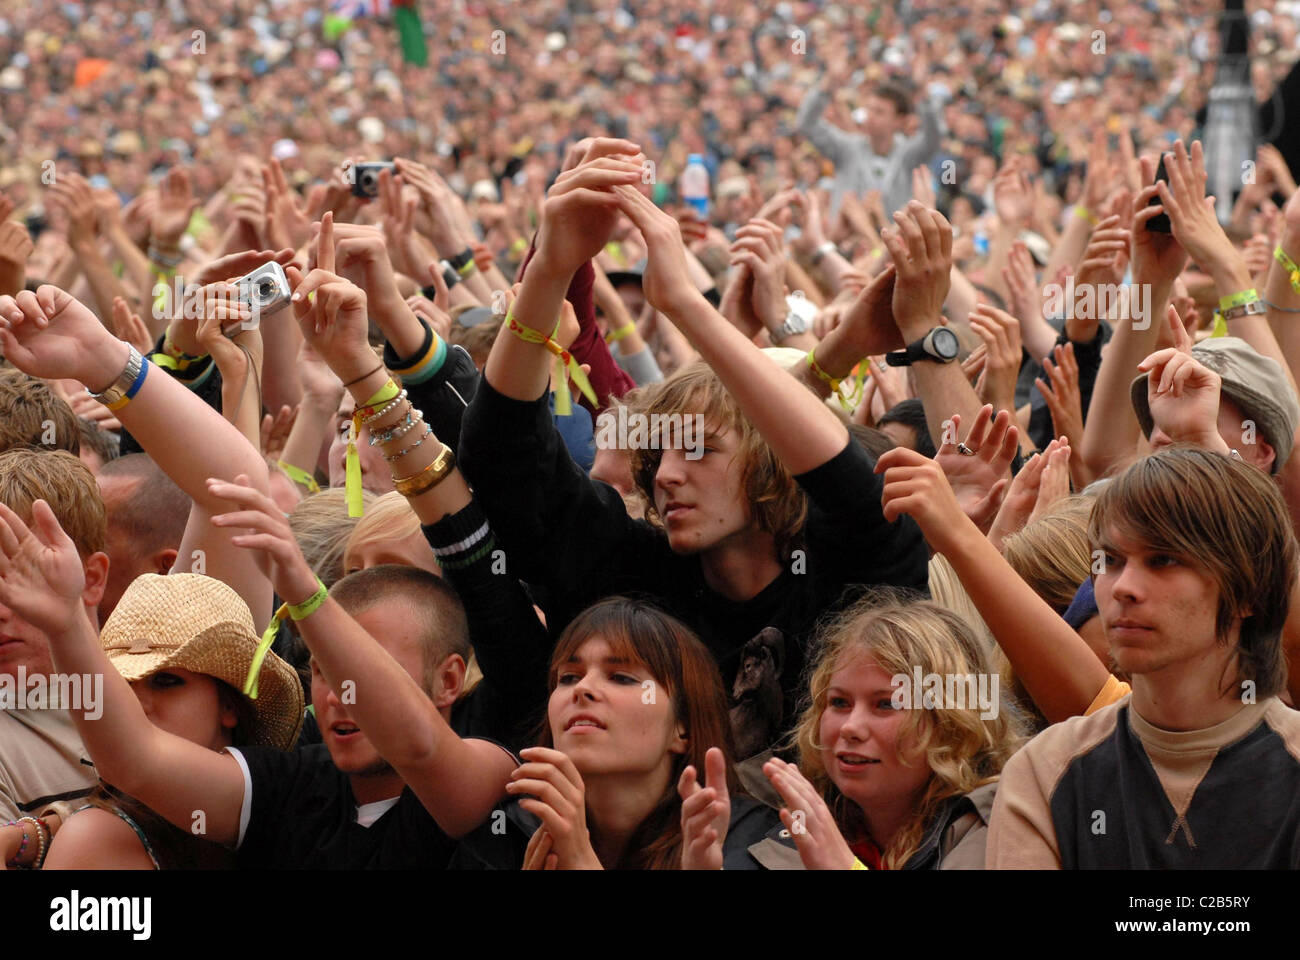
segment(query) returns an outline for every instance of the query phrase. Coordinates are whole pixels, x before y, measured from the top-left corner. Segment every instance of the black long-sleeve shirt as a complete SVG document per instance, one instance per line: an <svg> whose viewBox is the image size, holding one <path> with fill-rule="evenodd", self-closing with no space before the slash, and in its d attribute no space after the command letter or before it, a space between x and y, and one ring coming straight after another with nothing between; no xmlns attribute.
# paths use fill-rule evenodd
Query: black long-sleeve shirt
<svg viewBox="0 0 1300 960"><path fill-rule="evenodd" d="M662 529L628 516L620 495L609 485L590 479L570 458L552 424L544 397L530 403L506 398L484 380L465 414L458 460L503 549L510 574L547 589L549 628L557 634L582 608L614 594L647 594L694 629L714 655L728 684L737 674L745 644L769 626L781 630L786 645L780 681L784 697L784 724L789 724L802 687L805 646L816 620L841 600L850 586L885 584L925 590L928 552L917 524L906 516L891 524L884 519L880 503L882 486L865 452L853 442L826 463L795 478L810 500L801 550L773 581L748 601L733 601L713 591L706 583L700 556L674 554Z"/></svg>

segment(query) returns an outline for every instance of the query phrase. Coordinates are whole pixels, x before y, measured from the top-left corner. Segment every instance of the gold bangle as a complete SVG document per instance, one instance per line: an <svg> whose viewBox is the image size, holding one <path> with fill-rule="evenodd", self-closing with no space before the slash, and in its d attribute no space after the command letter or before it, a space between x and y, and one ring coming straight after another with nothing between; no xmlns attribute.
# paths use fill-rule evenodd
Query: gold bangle
<svg viewBox="0 0 1300 960"><path fill-rule="evenodd" d="M422 470L411 476L400 478L394 478L395 489L405 497L412 497L423 493L440 483L456 465L455 456L451 447L444 444L442 451Z"/></svg>

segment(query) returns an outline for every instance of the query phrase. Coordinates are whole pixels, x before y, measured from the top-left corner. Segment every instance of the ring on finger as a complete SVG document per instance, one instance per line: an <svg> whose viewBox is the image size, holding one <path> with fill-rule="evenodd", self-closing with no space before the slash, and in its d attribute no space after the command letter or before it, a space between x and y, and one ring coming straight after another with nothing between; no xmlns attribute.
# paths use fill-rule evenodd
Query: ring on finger
<svg viewBox="0 0 1300 960"><path fill-rule="evenodd" d="M964 442L959 442L956 448L958 453L964 456L976 456L977 451L971 448Z"/></svg>

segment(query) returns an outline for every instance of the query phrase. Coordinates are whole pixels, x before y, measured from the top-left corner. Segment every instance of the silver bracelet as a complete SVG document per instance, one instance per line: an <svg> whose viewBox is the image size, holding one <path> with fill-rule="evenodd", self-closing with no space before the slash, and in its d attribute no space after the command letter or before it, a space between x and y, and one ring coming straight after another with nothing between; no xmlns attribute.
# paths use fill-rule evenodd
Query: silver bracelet
<svg viewBox="0 0 1300 960"><path fill-rule="evenodd" d="M427 429L416 442L409 447L403 449L392 455L384 455L384 459L389 462L394 462L419 447L433 432L431 425L426 425Z"/></svg>

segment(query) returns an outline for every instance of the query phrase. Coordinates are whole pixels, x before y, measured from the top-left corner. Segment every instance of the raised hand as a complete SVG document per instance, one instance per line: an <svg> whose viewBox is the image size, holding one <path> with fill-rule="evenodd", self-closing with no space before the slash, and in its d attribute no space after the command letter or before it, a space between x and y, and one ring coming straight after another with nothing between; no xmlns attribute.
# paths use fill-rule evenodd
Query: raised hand
<svg viewBox="0 0 1300 960"><path fill-rule="evenodd" d="M897 272L891 264L874 277L857 296L845 313L839 324L849 338L854 352L859 358L870 355L877 356L906 346L893 314Z"/></svg>
<svg viewBox="0 0 1300 960"><path fill-rule="evenodd" d="M114 298L112 313L112 328L116 336L134 346L143 354L148 354L154 346L154 340L147 326L138 314L132 311L124 299L119 296Z"/></svg>
<svg viewBox="0 0 1300 960"><path fill-rule="evenodd" d="M1151 353L1138 366L1139 372L1148 372L1148 402L1154 426L1174 443L1186 442L1227 454L1228 448L1217 429L1221 384L1220 376L1196 360L1191 351L1191 340L1175 310L1171 305L1167 310L1167 319L1175 346Z"/></svg>
<svg viewBox="0 0 1300 960"><path fill-rule="evenodd" d="M985 347L985 359L983 371L984 391L981 399L994 404L997 409L1014 409L1015 387L1023 357L1019 322L1015 317L988 304L979 303L969 315L970 325L982 340Z"/></svg>
<svg viewBox="0 0 1300 960"><path fill-rule="evenodd" d="M399 157L395 159L394 171L401 175L405 183L412 185L418 192L431 224L430 240L443 255L452 256L459 253L468 243L470 238L462 235L455 209L457 199L450 189L434 171L412 160Z"/></svg>
<svg viewBox="0 0 1300 960"><path fill-rule="evenodd" d="M704 787L699 784L696 768L688 764L680 776L677 787L682 802L681 817L682 843L682 869L723 869L723 845L729 825L731 806L726 780L725 758L721 750L715 747L707 751L705 760L706 780Z"/></svg>
<svg viewBox="0 0 1300 960"><path fill-rule="evenodd" d="M1190 156L1180 140L1175 142L1173 152L1164 155L1168 181L1156 184L1161 203L1170 217L1173 235L1192 258L1205 270L1214 276L1217 285L1228 286L1228 274L1239 273L1248 285L1249 279L1244 264L1216 218L1213 199L1205 196L1206 175L1200 141L1193 142Z"/></svg>
<svg viewBox="0 0 1300 960"><path fill-rule="evenodd" d="M158 189L158 204L153 214L150 225L152 242L161 249L175 249L188 226L193 212L198 205L198 200L194 197L189 172L183 167L177 166L170 169Z"/></svg>
<svg viewBox="0 0 1300 960"><path fill-rule="evenodd" d="M34 245L25 226L15 221L3 220L0 224L0 295L13 295L24 288L26 280L26 267L33 250Z"/></svg>
<svg viewBox="0 0 1300 960"><path fill-rule="evenodd" d="M987 535L990 541L1001 551L1007 537L1017 532L1027 523L1037 504L1042 477L1051 457L1062 444L1060 440L1053 439L1045 450L1030 457L1012 480L1009 490Z"/></svg>
<svg viewBox="0 0 1300 960"><path fill-rule="evenodd" d="M1073 343L1054 347L1054 358L1044 358L1043 367L1051 382L1050 386L1040 377L1035 379L1035 385L1047 404L1052 419L1054 434L1067 438L1070 444L1077 447L1083 443L1083 418L1078 364L1074 356Z"/></svg>
<svg viewBox="0 0 1300 960"><path fill-rule="evenodd" d="M1121 226L1119 216L1112 216L1100 221L1089 240L1075 278L1076 287L1093 284L1117 284L1122 280L1128 262L1131 237L1131 231Z"/></svg>
<svg viewBox="0 0 1300 960"><path fill-rule="evenodd" d="M519 806L541 818L543 827L552 839L552 847L558 869L603 869L592 846L585 818L585 791L582 779L569 756L550 748L534 747L521 750L519 755L525 762L513 772L506 788L511 796L520 797Z"/></svg>
<svg viewBox="0 0 1300 960"><path fill-rule="evenodd" d="M289 185L279 161L273 158L262 170L266 205L265 209L267 242L273 245L297 249L309 240L311 232L311 221L299 204L295 193Z"/></svg>
<svg viewBox="0 0 1300 960"><path fill-rule="evenodd" d="M673 218L657 207L636 188L627 184L620 184L613 189L618 207L625 213L640 232L647 244L648 262L643 278L643 291L648 302L656 309L671 317L700 295L691 280L679 231Z"/></svg>
<svg viewBox="0 0 1300 960"><path fill-rule="evenodd" d="M1132 248L1132 272L1134 282L1151 284L1160 289L1168 289L1182 271L1187 261L1187 253L1175 235L1151 231L1145 226L1154 217L1167 212L1163 203L1148 205L1152 199L1159 199L1160 186L1155 183L1156 160L1145 156L1140 159L1143 186L1133 200L1133 216L1131 228Z"/></svg>
<svg viewBox="0 0 1300 960"><path fill-rule="evenodd" d="M630 154L611 151L622 150L623 141L598 140L589 151L589 159L559 177L549 191L541 210L541 221L536 240L536 258L547 273L568 277L603 250L618 219L619 195L610 188L621 186L629 188L641 179L641 161ZM680 245L680 233L675 220L671 220L676 241Z"/></svg>
<svg viewBox="0 0 1300 960"><path fill-rule="evenodd" d="M31 624L55 640L69 629L81 611L85 577L83 566L75 545L62 529L46 500L36 500L32 506L32 522L30 527L7 506L0 502L0 602Z"/></svg>
<svg viewBox="0 0 1300 960"><path fill-rule="evenodd" d="M1070 495L1070 473L1071 447L1062 439L1056 442L1058 448L1045 455L1046 464L1040 481L1037 500L1028 522L1033 522L1048 513L1062 500Z"/></svg>
<svg viewBox="0 0 1300 960"><path fill-rule="evenodd" d="M731 264L745 266L752 278L751 307L754 315L762 325L770 331L779 328L785 321L787 314L784 275L785 262L781 228L771 221L754 219L738 229L735 242L731 245Z"/></svg>
<svg viewBox="0 0 1300 960"><path fill-rule="evenodd" d="M235 505L231 510L211 517L211 523L216 527L243 529L243 533L232 533L230 541L233 545L249 549L258 567L269 580L280 597L290 603L302 603L318 590L317 578L304 558L285 515L270 497L253 488L247 475L239 474L233 484L213 477L207 480L208 491L214 496Z"/></svg>
<svg viewBox="0 0 1300 960"><path fill-rule="evenodd" d="M98 231L98 214L92 189L88 181L76 173L67 173L60 177L50 186L51 198L65 219L65 229L70 245L94 241Z"/></svg>
<svg viewBox="0 0 1300 960"><path fill-rule="evenodd" d="M964 442L957 442L961 425L961 416L955 413L944 428L941 445L934 460L946 476L960 509L985 533L989 529L1009 482L1009 468L1018 447L1019 432L1009 410L1001 410L994 419L992 405L985 405L980 411Z"/></svg>
<svg viewBox="0 0 1300 960"><path fill-rule="evenodd" d="M281 459L288 438L299 411L299 406L282 405L280 411L274 416L269 412L263 417L260 428L260 449L268 460L277 461Z"/></svg>
<svg viewBox="0 0 1300 960"><path fill-rule="evenodd" d="M822 796L794 765L775 757L763 765L763 772L781 796L785 804L779 812L782 823L792 836L806 870L823 869L851 870L856 859Z"/></svg>
<svg viewBox="0 0 1300 960"><path fill-rule="evenodd" d="M0 296L0 343L7 361L27 374L45 379L76 379L93 391L102 391L112 384L125 366L128 354L127 346L112 336L89 308L61 289L47 284L33 293L24 289L16 297Z"/></svg>
<svg viewBox="0 0 1300 960"><path fill-rule="evenodd" d="M993 185L993 194L996 213L1003 226L1018 229L1022 229L1028 226L1033 212L1033 192L1028 176L1018 158L1011 157L996 176Z"/></svg>
<svg viewBox="0 0 1300 960"><path fill-rule="evenodd" d="M304 337L344 383L364 376L375 366L375 356L368 346L368 318L366 293L335 273L335 257L333 215L327 212L321 222L317 238L316 267L305 278L293 267L287 272L294 289L291 300Z"/></svg>
<svg viewBox="0 0 1300 960"><path fill-rule="evenodd" d="M894 319L906 343L919 338L939 322L943 304L948 295L952 262L952 229L945 217L936 211L926 209L918 201L911 201L905 209L894 213L896 228L883 231L882 238L892 257L897 273L892 302Z"/></svg>

